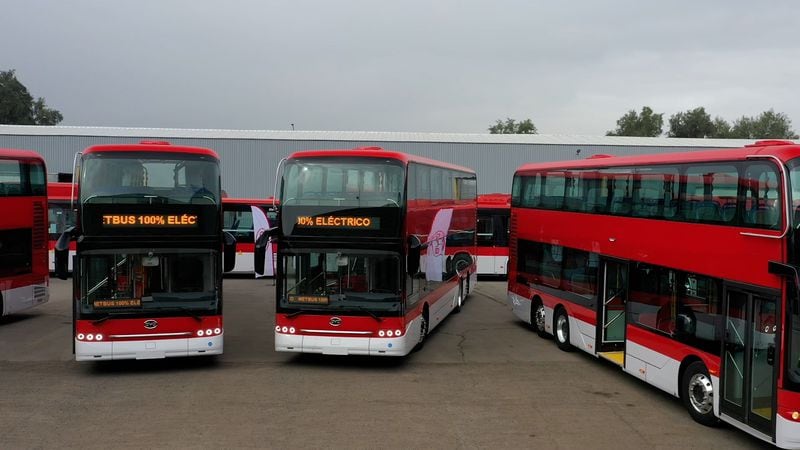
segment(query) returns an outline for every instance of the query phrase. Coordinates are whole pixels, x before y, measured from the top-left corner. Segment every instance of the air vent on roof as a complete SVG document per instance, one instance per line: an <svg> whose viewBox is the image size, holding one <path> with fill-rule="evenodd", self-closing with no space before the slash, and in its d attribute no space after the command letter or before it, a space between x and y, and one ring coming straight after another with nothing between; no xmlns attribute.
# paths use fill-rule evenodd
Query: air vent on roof
<svg viewBox="0 0 800 450"><path fill-rule="evenodd" d="M585 159L596 159L609 158L613 157L613 155L605 154L596 154L588 157Z"/></svg>
<svg viewBox="0 0 800 450"><path fill-rule="evenodd" d="M376 146L370 146L368 147L361 147L353 149L355 150L365 150L382 151L383 149L383 148Z"/></svg>
<svg viewBox="0 0 800 450"><path fill-rule="evenodd" d="M744 147L753 147L772 146L789 145L793 145L794 143L793 141L785 140L759 140L753 144L749 144Z"/></svg>
<svg viewBox="0 0 800 450"><path fill-rule="evenodd" d="M148 140L147 140L140 141L140 144L147 145L171 145L170 142L166 141Z"/></svg>

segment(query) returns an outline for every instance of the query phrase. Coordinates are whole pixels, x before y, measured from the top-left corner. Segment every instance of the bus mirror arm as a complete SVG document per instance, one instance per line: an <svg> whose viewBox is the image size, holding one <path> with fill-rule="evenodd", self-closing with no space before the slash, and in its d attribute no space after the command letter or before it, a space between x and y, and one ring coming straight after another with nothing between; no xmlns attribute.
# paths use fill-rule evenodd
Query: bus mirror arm
<svg viewBox="0 0 800 450"><path fill-rule="evenodd" d="M797 267L787 264L775 261L768 261L768 272L777 275L791 278L795 286L794 292L796 293L792 303L793 311L800 312L800 274Z"/></svg>
<svg viewBox="0 0 800 450"><path fill-rule="evenodd" d="M229 232L225 231L223 234L223 272L229 272L233 270L235 266L236 252L236 238Z"/></svg>
<svg viewBox="0 0 800 450"><path fill-rule="evenodd" d="M55 244L54 253L54 272L57 278L64 280L67 280L68 273L69 245L76 232L76 227L72 226L67 228L60 236Z"/></svg>

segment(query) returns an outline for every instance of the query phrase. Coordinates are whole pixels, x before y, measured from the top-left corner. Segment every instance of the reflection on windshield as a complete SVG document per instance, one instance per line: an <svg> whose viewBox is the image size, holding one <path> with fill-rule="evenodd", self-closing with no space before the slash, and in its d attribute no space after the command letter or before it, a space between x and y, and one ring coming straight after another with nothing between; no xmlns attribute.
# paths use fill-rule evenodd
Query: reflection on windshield
<svg viewBox="0 0 800 450"><path fill-rule="evenodd" d="M366 309L373 311L400 311L400 290L399 257L395 254L370 254L331 252L327 253L311 252L302 254L284 256L283 260L284 282L280 305L287 308Z"/></svg>
<svg viewBox="0 0 800 450"><path fill-rule="evenodd" d="M131 157L88 156L83 163L82 177L80 188L82 203L113 203L154 204L174 203L181 204L216 204L220 196L219 167L216 160L198 157L190 159L154 159Z"/></svg>
<svg viewBox="0 0 800 450"><path fill-rule="evenodd" d="M147 310L170 309L215 310L217 305L217 297L214 282L216 254L211 251L182 250L142 253L133 250L129 253L121 252L110 254L90 255L82 259L81 268L83 272L82 285L81 313L100 313L121 311L134 312Z"/></svg>
<svg viewBox="0 0 800 450"><path fill-rule="evenodd" d="M75 225L75 212L70 207L69 202L57 202L51 201L48 206L49 234L51 240L55 240L68 228Z"/></svg>
<svg viewBox="0 0 800 450"><path fill-rule="evenodd" d="M361 207L398 207L403 202L404 170L403 166L373 158L368 158L356 161L343 161L330 159L320 160L297 160L287 163L283 181L283 194L282 205L297 205Z"/></svg>

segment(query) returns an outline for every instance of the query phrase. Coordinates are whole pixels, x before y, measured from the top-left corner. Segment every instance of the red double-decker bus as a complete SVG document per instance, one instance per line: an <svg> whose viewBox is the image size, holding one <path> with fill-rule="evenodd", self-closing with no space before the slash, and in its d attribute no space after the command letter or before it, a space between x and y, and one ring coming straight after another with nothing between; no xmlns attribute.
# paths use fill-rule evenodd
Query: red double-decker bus
<svg viewBox="0 0 800 450"><path fill-rule="evenodd" d="M41 156L32 151L20 150L0 149L0 210L4 211L0 218L0 316L16 313L48 301L49 297L49 276L47 256L47 200L45 163Z"/></svg>
<svg viewBox="0 0 800 450"><path fill-rule="evenodd" d="M560 349L576 348L618 364L626 372L681 398L691 416L700 423L713 424L721 420L783 448L800 448L800 275L800 146L784 141L760 141L746 148L630 157L594 157L587 160L524 165L518 169L513 179L508 297L514 312L542 335L553 335Z"/></svg>
<svg viewBox="0 0 800 450"><path fill-rule="evenodd" d="M286 160L281 182L278 236L275 347L277 351L351 355L407 355L453 310L458 311L477 281L475 260L476 176L472 170L407 154L371 147L346 150L308 151L294 153ZM263 260L265 236L256 243L256 264Z"/></svg>
<svg viewBox="0 0 800 450"><path fill-rule="evenodd" d="M75 226L74 199L72 190L73 186L72 183L62 182L49 182L47 185L48 203L49 239L49 271L55 272L55 245L60 236L69 228ZM72 272L72 260L75 253L75 242L70 242L68 262L68 271Z"/></svg>
<svg viewBox="0 0 800 450"><path fill-rule="evenodd" d="M510 213L510 205L511 195L503 193L495 193L491 194L482 194L478 196L477 225L477 270L479 275L490 276L507 276L508 249L508 237Z"/></svg>
<svg viewBox="0 0 800 450"><path fill-rule="evenodd" d="M74 352L77 360L140 359L219 354L223 352L222 272L234 264L235 240L228 234L223 235L219 159L214 151L203 148L171 145L166 142L143 142L139 144L100 145L89 147L77 157L78 171L74 179L77 202L76 226L63 234L56 245L56 275L66 277L69 240L77 240L73 269Z"/></svg>
<svg viewBox="0 0 800 450"><path fill-rule="evenodd" d="M255 237L277 225L277 214L279 202L271 197L264 199L250 199L223 197L223 230L233 235L236 240L236 256L235 267L228 273L237 274L254 274L254 257ZM265 272L255 275L260 276L274 276L274 253L271 249L268 253L271 257L265 265Z"/></svg>

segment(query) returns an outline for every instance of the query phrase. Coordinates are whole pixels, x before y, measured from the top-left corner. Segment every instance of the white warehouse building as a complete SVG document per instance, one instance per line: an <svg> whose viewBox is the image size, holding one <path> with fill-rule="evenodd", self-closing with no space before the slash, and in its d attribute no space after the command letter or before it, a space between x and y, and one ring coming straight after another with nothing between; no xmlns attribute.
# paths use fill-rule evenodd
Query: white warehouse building
<svg viewBox="0 0 800 450"><path fill-rule="evenodd" d="M477 172L479 193L510 192L512 176L516 168L525 163L585 158L597 154L626 155L740 147L753 142L749 140L656 138L556 135L506 135L394 132L293 131L134 128L0 125L0 148L34 149L45 158L50 173L71 172L75 154L94 144L135 143L145 140L167 141L176 144L206 147L215 150L222 159L222 188L232 197L261 198L273 195L276 170L281 159L295 151L309 149L338 149L373 146L409 153L473 168Z"/></svg>

